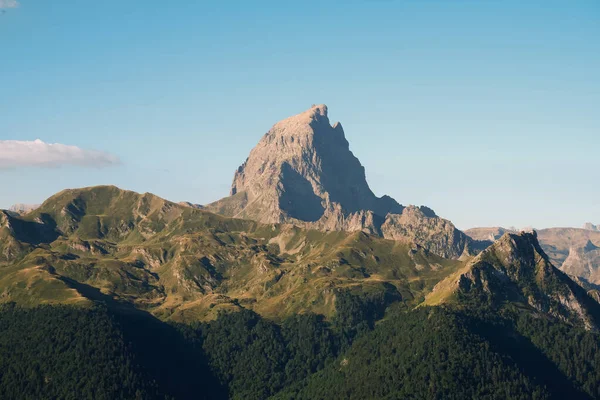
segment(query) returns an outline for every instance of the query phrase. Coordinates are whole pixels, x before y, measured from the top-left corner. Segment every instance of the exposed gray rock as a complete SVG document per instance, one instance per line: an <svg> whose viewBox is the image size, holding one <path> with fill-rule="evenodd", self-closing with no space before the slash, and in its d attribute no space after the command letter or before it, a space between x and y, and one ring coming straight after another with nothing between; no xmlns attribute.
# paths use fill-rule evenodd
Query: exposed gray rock
<svg viewBox="0 0 600 400"><path fill-rule="evenodd" d="M470 237L475 240L485 240L493 242L502 237L506 232L513 233L518 233L518 231L514 228L491 227L482 227L480 228L474 228L468 229L463 232Z"/></svg>
<svg viewBox="0 0 600 400"><path fill-rule="evenodd" d="M585 279L594 284L600 284L600 233L591 229L567 228L548 228L537 231L538 239L542 248L553 264L566 273ZM478 240L488 239L494 242L506 232L515 233L511 230L498 227L490 228L473 228L464 232L472 238Z"/></svg>
<svg viewBox="0 0 600 400"><path fill-rule="evenodd" d="M244 193L244 199L236 209L240 216L255 219L268 223L285 222L291 219L309 222L317 222L326 214L336 214L336 206L339 205L346 216L363 211L371 211L378 215L384 216L389 212L401 212L403 207L389 197L377 198L370 189L367 183L364 168L350 150L341 124L330 125L326 105L314 105L309 110L275 124L263 137L244 163L235 173L231 191L232 196Z"/></svg>
<svg viewBox="0 0 600 400"><path fill-rule="evenodd" d="M435 253L447 257L459 258L471 240L448 221L437 217L434 211L426 207L404 207L389 196L377 197L370 188L366 180L365 169L351 151L340 123L330 124L326 105L314 105L308 110L277 123L264 135L247 159L236 171L232 184L230 196L206 206L206 210L228 216L255 220L265 223L290 223L304 227L325 230L363 231L396 240L404 240L414 242Z"/></svg>
<svg viewBox="0 0 600 400"><path fill-rule="evenodd" d="M574 246L570 248L568 256L562 265L561 270L571 275L574 275L583 278L589 282L595 284L600 284L600 247L596 246L590 239L584 246Z"/></svg>
<svg viewBox="0 0 600 400"><path fill-rule="evenodd" d="M384 237L394 240L407 240L418 244L427 243L427 249L438 255L449 258L456 258L460 256L467 246L470 240L465 234L460 231L449 221L438 217L434 214L430 213L428 208L421 207L410 206L405 208L401 214L389 214L380 230Z"/></svg>
<svg viewBox="0 0 600 400"><path fill-rule="evenodd" d="M8 210L19 214L25 214L36 209L41 205L39 204L25 204L20 203L12 205Z"/></svg>

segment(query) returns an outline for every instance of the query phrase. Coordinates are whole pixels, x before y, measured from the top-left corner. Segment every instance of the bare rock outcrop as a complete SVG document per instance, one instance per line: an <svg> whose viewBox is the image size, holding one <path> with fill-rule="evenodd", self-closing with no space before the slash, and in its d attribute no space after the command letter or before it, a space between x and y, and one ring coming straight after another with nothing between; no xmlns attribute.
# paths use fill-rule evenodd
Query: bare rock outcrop
<svg viewBox="0 0 600 400"><path fill-rule="evenodd" d="M506 234L468 263L459 274L437 284L429 298L439 302L441 298L450 299L457 297L459 301L474 301L479 304L486 303L496 307L502 307L510 302L524 304L535 310L561 320L593 330L600 328L600 306L585 289L560 270L553 266L539 244L536 232L530 233L521 232L520 234Z"/></svg>
<svg viewBox="0 0 600 400"><path fill-rule="evenodd" d="M561 270L571 275L574 275L585 279L591 283L596 284L600 284L600 247L596 246L590 239L584 246L575 246L571 247L568 256L562 265Z"/></svg>
<svg viewBox="0 0 600 400"><path fill-rule="evenodd" d="M595 225L589 222L584 224L583 229L590 230L596 232L600 232L600 223L599 225Z"/></svg>
<svg viewBox="0 0 600 400"><path fill-rule="evenodd" d="M384 237L395 240L407 240L416 243L426 243L428 249L434 253L447 258L454 258L461 255L470 242L469 238L462 232L457 229L451 222L428 212L426 208L422 207L408 206L403 210L402 214L389 214L381 228L381 231Z"/></svg>
<svg viewBox="0 0 600 400"><path fill-rule="evenodd" d="M40 207L40 204L25 204L19 203L12 205L9 209L9 210L18 214L25 214L36 209Z"/></svg>
<svg viewBox="0 0 600 400"><path fill-rule="evenodd" d="M389 196L377 197L370 188L367 182L364 168L351 151L340 123L330 124L327 107L323 105L313 105L310 109L275 124L262 138L246 160L235 173L229 197L207 205L204 209L227 216L254 220L265 223L290 223L307 228L330 230L363 231L396 240L404 240L414 242L435 253L446 257L459 258L471 240L448 221L440 218L428 207L404 207Z"/></svg>

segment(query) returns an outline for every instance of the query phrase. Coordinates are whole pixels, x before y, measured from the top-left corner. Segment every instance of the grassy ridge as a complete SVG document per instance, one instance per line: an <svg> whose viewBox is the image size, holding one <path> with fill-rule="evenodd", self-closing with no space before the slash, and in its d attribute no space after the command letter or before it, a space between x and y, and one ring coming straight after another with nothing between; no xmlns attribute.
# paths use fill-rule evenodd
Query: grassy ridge
<svg viewBox="0 0 600 400"><path fill-rule="evenodd" d="M60 192L46 201L36 210L22 217L5 216L0 231L6 239L0 243L6 259L0 262L0 288L3 300L32 305L43 303L86 303L86 299L131 303L162 318L182 321L214 319L219 310L252 309L269 318L280 319L296 313L313 312L331 317L335 311L336 290L344 289L385 293L390 283L398 293L398 299L410 304L418 304L435 284L462 265L461 261L446 260L410 244L376 238L361 232L325 232L301 229L290 225L260 224L252 221L228 218L170 202L153 195L124 191L112 186L101 186Z"/></svg>

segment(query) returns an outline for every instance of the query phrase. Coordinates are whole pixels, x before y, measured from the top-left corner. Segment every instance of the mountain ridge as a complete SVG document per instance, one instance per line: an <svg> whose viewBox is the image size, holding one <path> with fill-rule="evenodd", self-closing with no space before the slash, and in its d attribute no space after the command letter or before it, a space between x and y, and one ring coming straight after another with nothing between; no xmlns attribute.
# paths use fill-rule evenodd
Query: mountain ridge
<svg viewBox="0 0 600 400"><path fill-rule="evenodd" d="M600 249L596 248L600 245L600 232L581 228L548 228L536 230L540 244L554 265L568 274L585 279L594 284L600 284ZM517 233L513 230L497 227L489 228L475 228L464 231L475 240L486 238L492 241L498 239L504 232Z"/></svg>
<svg viewBox="0 0 600 400"><path fill-rule="evenodd" d="M253 309L265 316L277 318L309 310L328 316L335 314L335 300L340 290L356 290L367 293L389 293L389 298L413 303L447 273L460 266L462 262L442 258L415 244L397 242L360 232L306 230L289 224L262 224L254 221L224 217L203 210L177 204L148 193L140 194L109 185L89 188L64 190L51 197L35 211L25 216L0 215L0 233L6 238L0 244L0 297L4 300L27 304L50 302L83 304L89 301L109 301L116 304L131 304L165 319L192 320L214 318L220 310Z"/></svg>
<svg viewBox="0 0 600 400"><path fill-rule="evenodd" d="M501 307L507 302L522 304L566 322L582 326L589 330L598 330L600 326L600 305L578 284L557 268L553 266L541 247L535 231L531 233L522 232L518 234L506 233L491 246L483 251L453 275L438 283L427 297L424 304L429 305L469 301Z"/></svg>

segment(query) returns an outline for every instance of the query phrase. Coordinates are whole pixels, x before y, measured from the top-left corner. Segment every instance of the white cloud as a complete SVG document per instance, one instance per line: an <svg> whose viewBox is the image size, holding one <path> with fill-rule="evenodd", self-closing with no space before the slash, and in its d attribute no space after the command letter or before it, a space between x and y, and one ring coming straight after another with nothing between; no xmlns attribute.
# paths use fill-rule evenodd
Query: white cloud
<svg viewBox="0 0 600 400"><path fill-rule="evenodd" d="M16 8L19 6L19 2L16 0L0 0L0 9L7 9Z"/></svg>
<svg viewBox="0 0 600 400"><path fill-rule="evenodd" d="M85 150L78 147L56 143L51 145L38 139L34 141L0 140L0 169L29 166L42 167L57 167L63 165L74 165L86 167L102 167L119 164L120 160L115 156L105 152L89 150Z"/></svg>

